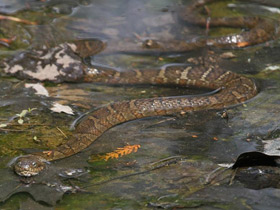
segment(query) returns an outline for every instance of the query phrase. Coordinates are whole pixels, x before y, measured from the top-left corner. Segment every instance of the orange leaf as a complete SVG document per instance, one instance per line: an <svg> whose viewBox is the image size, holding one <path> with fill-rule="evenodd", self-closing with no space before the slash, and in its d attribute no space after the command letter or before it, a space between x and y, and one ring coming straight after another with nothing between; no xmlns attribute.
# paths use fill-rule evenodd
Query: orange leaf
<svg viewBox="0 0 280 210"><path fill-rule="evenodd" d="M217 137L213 137L213 140L217 141L219 139Z"/></svg>
<svg viewBox="0 0 280 210"><path fill-rule="evenodd" d="M0 42L4 42L5 43L10 44L14 41L16 37L15 36L9 39L5 38L0 38Z"/></svg>
<svg viewBox="0 0 280 210"><path fill-rule="evenodd" d="M46 155L49 156L54 152L52 151L43 151L44 154L48 154Z"/></svg>
<svg viewBox="0 0 280 210"><path fill-rule="evenodd" d="M137 152L140 147L140 145L128 145L122 148L118 148L114 151L109 153L104 154L106 155L99 156L100 159L105 159L103 160L108 161L110 159L116 159L125 155L127 155L133 152Z"/></svg>
<svg viewBox="0 0 280 210"><path fill-rule="evenodd" d="M245 47L251 44L248 42L238 42L237 45L237 47Z"/></svg>

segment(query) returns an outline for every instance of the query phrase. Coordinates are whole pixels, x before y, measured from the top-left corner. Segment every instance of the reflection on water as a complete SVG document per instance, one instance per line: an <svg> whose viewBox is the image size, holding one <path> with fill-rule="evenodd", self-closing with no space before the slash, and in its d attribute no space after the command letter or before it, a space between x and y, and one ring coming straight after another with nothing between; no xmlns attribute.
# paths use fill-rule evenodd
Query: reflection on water
<svg viewBox="0 0 280 210"><path fill-rule="evenodd" d="M80 36L93 36L94 34L104 36L104 38L136 38L134 34L138 34L142 36L146 36L157 35L156 32L160 32L161 37L157 37L168 39L178 35L178 34L170 32L161 34L166 30L170 30L170 27L178 27L175 24L177 20L176 15L172 15L176 12L176 7L179 1L170 1L166 0L162 1L144 1L130 0L132 1L120 0L117 5L114 1L97 1L88 6L77 8L74 13L70 16L78 19L72 22L69 27L70 28L76 29ZM83 21L85 22L79 22L79 20ZM85 28L81 27L85 26Z"/></svg>
<svg viewBox="0 0 280 210"><path fill-rule="evenodd" d="M51 171L53 182L75 189L76 195L66 195L56 207L60 209L79 209L127 209L199 207L211 208L220 207L240 209L247 207L258 208L277 205L279 189L251 190L238 183L229 186L227 179L219 179L215 182L210 182L213 173L218 169L218 163L231 163L240 153L253 150L262 150L262 138L274 130L279 129L279 84L279 44L275 42L238 50L231 50L237 57L226 61L219 64L228 69L239 73L252 74L260 80L260 94L245 105L227 110L229 120L222 119L216 111L206 111L199 113L188 113L183 116L172 116L144 119L125 123L110 130L88 149L82 153L53 164L55 170ZM204 29L181 21L177 14L182 5L190 3L179 0L122 0L116 1L112 0L68 1L1 1L0 12L35 21L39 25L28 25L11 23L17 30L6 30L2 37L18 36L16 43L12 43L10 48L2 47L1 55L12 54L13 50L24 49L46 43L54 45L64 41L87 38L97 38L107 42L108 48L112 45L138 46L143 40L150 38L161 40L189 40L206 35ZM9 160L21 153L21 148L35 148L40 149L53 148L67 140L63 135L72 135L68 130L69 122L88 110L115 101L137 98L145 98L166 95L179 95L188 93L183 90L170 87L157 87L143 86L139 87L125 86L110 87L92 84L44 84L51 97L36 96L33 91L24 87L25 81L5 77L0 79L0 124L6 123L23 109L38 108L35 112L25 118L27 124L19 125L14 121L12 126L1 130L0 137L1 170L2 178L0 183L6 180L11 181L7 189L18 185L18 178L4 167ZM173 62L185 63L188 57L206 54L205 49L195 52L160 55L142 55L122 53L111 53L108 49L103 52L84 61L128 69L141 67L150 68ZM138 151L117 159L106 161L87 162L88 158L93 158L126 146L127 145L141 145ZM36 205L25 195L19 194L0 204L2 209L15 209ZM88 174L71 180L57 176L56 171L68 168L88 168ZM223 16L230 12L239 15L246 10L241 2L234 9L225 6L232 1L221 2L215 9L215 4L209 6L212 11L219 11ZM71 106L77 115L71 116L50 112L49 108L54 101ZM258 14L259 4L248 3L252 14ZM42 199L36 191L23 187L25 191L29 191L38 200ZM60 193L50 201L55 203L64 194ZM269 18L277 18L277 14L268 12ZM260 202L259 196L266 200L267 206ZM271 70L262 71L268 66L277 66ZM51 189L46 184L40 189ZM225 52L227 50L217 50L217 53ZM222 34L227 31L217 31ZM54 186L51 190L58 190ZM82 194L86 191L91 194ZM4 200L1 192L0 197Z"/></svg>

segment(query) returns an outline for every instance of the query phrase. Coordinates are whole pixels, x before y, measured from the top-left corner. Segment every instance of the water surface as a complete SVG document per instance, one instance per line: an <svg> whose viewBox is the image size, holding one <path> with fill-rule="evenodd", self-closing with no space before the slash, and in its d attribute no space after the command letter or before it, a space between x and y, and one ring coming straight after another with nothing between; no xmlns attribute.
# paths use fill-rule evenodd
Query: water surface
<svg viewBox="0 0 280 210"><path fill-rule="evenodd" d="M72 157L52 163L54 169L49 172L48 184L41 184L36 188L32 185L19 188L34 195L41 193L43 202L37 204L28 193L17 193L1 203L1 209L26 209L30 208L63 209L141 209L165 208L169 209L198 207L202 209L273 209L279 206L279 190L275 188L256 190L247 188L237 181L230 185L228 180L219 180L215 183L205 185L210 176L218 167L218 163L233 163L239 154L249 151L263 151L265 141L276 140L280 137L272 134L279 133L280 113L280 68L279 59L280 51L279 40L273 42L238 50L228 49L215 49L216 53L231 51L237 56L220 64L225 68L254 78L258 82L260 93L245 104L227 110L228 120L219 117L222 110L191 113L181 116L156 117L128 122L111 129L103 135L88 149ZM16 40L9 48L1 46L1 56L4 57L18 51L39 45L46 42L56 44L73 39L96 38L115 44L127 42L137 44L146 38L155 38L159 40L189 40L205 35L205 29L180 21L176 12L189 2L177 0L130 0L52 1L26 2L16 1L1 1L0 12L37 22L39 25L27 25L3 21L7 27L1 36L6 37L18 36ZM25 152L30 152L30 148L42 149L53 148L66 141L65 135L72 135L69 126L81 114L96 107L116 101L137 98L202 93L198 90L188 91L172 87L128 86L111 86L91 84L59 84L43 83L51 96L37 96L33 90L25 88L25 84L33 81L18 80L12 77L0 77L0 125L10 121L10 126L1 130L0 135L1 176L0 183L1 191L5 192L20 185L19 179L6 165L10 159ZM116 67L125 70L142 67L153 68L169 63L185 63L187 58L199 55L205 55L205 48L195 52L167 55L144 55L104 52L90 58L90 62ZM237 3L235 7L227 7L230 1L211 5L211 9L217 16L250 14L257 15L263 8L257 4L249 3L246 8L243 3ZM105 161L97 158L128 145L141 145L138 151L122 157ZM84 175L74 179L61 178L54 175L59 171L70 169L83 169ZM71 107L75 114L55 113L49 109L54 101ZM15 115L28 108L37 108L24 118L24 125L17 124L18 117L12 120ZM210 35L224 35L228 29L211 29ZM65 194L57 187L57 183L70 188L73 193ZM265 15L269 18L279 18L277 13L266 10ZM51 197L44 200L44 196ZM240 31L235 29L229 32ZM5 196L1 194L3 201Z"/></svg>

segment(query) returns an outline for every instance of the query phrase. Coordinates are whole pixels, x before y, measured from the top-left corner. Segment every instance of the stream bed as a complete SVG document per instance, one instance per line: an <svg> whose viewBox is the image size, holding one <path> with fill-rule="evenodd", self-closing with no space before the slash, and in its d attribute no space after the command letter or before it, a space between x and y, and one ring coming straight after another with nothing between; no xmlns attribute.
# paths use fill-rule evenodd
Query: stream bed
<svg viewBox="0 0 280 210"><path fill-rule="evenodd" d="M7 165L14 157L32 152L55 148L59 145L65 143L72 132L70 127L77 118L92 109L112 102L131 99L204 93L204 90L189 90L173 87L119 85L113 86L101 84L79 83L66 83L58 84L17 78L5 75L1 68L0 88L0 209L116 209L248 209L279 209L280 186L257 187L232 180L232 169L222 168L221 164L232 164L241 153L252 151L268 152L273 150L275 155L279 155L280 127L280 44L278 39L260 45L237 49L210 49L206 47L193 52L164 54L147 54L112 52L109 46L129 43L137 45L143 40L153 38L159 40L190 40L205 36L205 29L182 21L177 15L177 11L191 2L180 0L105 0L25 1L16 0L0 2L0 13L36 22L36 24L24 24L2 19L1 38L16 38L9 46L0 45L0 59L45 43L55 45L71 40L94 39L106 40L108 48L101 52L86 59L87 63L109 66L126 71L136 68L156 68L171 63L186 63L188 58L207 55L209 49L218 54L230 52L236 55L231 59L225 59L220 65L227 69L254 79L258 86L259 92L257 96L243 104L224 110L220 110L185 113L181 115L145 118L124 123L108 130L88 148L73 156L51 163L46 173L26 184ZM222 1L209 5L213 15L221 16L250 14L279 20L280 5L266 6L250 2ZM238 33L242 29L210 28L209 36L220 36L230 33ZM47 94L38 94L34 89L29 88L29 84L38 84L46 89ZM55 103L63 105L62 112L52 109ZM22 110L27 110L27 115L21 116ZM221 117L225 111L227 118Z"/></svg>

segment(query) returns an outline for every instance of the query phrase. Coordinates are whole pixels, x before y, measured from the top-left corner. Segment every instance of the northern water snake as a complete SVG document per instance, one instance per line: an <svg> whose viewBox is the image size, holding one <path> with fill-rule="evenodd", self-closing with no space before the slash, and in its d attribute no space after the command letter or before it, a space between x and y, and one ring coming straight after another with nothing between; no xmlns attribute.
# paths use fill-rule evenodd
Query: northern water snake
<svg viewBox="0 0 280 210"><path fill-rule="evenodd" d="M182 6L178 11L179 19L190 24L198 25L204 28L209 24L210 28L219 27L242 28L243 30L237 34L231 34L220 37L213 37L207 36L199 37L189 40L172 40L142 39L142 42L138 42L138 45L135 44L135 40L131 41L126 41L124 42L120 40L117 42L109 41L104 53L120 52L125 53L140 53L138 54L152 53L161 54L173 52L185 52L190 51L207 46L216 47L240 48L254 45L277 39L280 35L279 24L279 20L266 18L257 16L243 16L221 17L212 17L212 14L204 14L208 11L204 9L206 5L222 0L198 0L192 2L189 6ZM261 5L266 3L270 5L268 2L260 0L250 0L250 1L261 4ZM247 2L248 0L243 0L243 1Z"/></svg>
<svg viewBox="0 0 280 210"><path fill-rule="evenodd" d="M157 71L148 70L133 70L125 72L119 72L109 68L89 67L80 62L75 53L78 48L72 44L63 44L53 49L51 53L46 54L42 51L37 51L37 56L46 60L40 59L33 61L32 66L36 65L45 71L50 70L50 61L54 62L52 69L61 71L55 77L56 81L73 81L100 82L110 84L153 84L174 85L184 87L190 87L188 86L217 90L215 94L209 95L191 97L185 96L153 98L147 99L137 99L129 101L116 102L99 108L86 117L77 127L69 141L55 149L41 152L19 157L15 160L14 167L16 173L22 176L32 176L37 174L46 167L46 162L64 158L75 154L86 148L107 130L114 126L131 120L154 116L167 115L184 112L214 109L221 109L233 105L241 103L253 97L257 94L257 89L254 81L244 76L228 71L223 70L213 62L206 63L202 66L172 65L163 67ZM6 70L10 69L14 73L18 73L23 68L20 64L21 59L27 59L20 56L9 62L5 62ZM34 76L35 73L30 72L29 76ZM66 59L68 63L62 63ZM30 59L34 58L34 53Z"/></svg>
<svg viewBox="0 0 280 210"><path fill-rule="evenodd" d="M97 109L84 119L77 127L74 134L68 142L55 149L20 157L16 161L14 166L16 173L22 176L29 176L38 174L45 166L45 162L59 159L67 157L77 153L86 148L108 129L118 124L132 120L151 116L168 115L176 113L202 110L209 109L221 109L232 105L241 103L251 98L257 94L257 89L254 82L250 79L238 74L228 71L222 71L219 67L210 65L206 68L186 66L179 65L179 66L168 66L157 71L145 70L135 70L127 72L116 72L107 70L103 72L95 68L88 71L84 78L88 82L105 82L111 84L138 84L142 83L157 84L168 84L180 86L186 86L203 87L219 91L213 95L192 97L184 96L143 99L138 99L113 103ZM102 73L107 74L104 78Z"/></svg>

